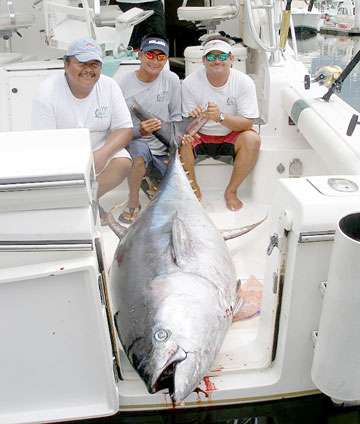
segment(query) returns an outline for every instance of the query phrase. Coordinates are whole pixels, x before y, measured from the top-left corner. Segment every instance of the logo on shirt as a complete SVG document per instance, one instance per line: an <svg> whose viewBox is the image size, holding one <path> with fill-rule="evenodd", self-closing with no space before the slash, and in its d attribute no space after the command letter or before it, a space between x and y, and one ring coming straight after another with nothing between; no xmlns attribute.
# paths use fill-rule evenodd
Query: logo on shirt
<svg viewBox="0 0 360 424"><path fill-rule="evenodd" d="M109 107L107 106L100 106L99 108L95 109L95 118L104 118L108 117L109 111Z"/></svg>
<svg viewBox="0 0 360 424"><path fill-rule="evenodd" d="M157 95L157 101L160 102L165 101L169 99L169 91L163 91L163 92Z"/></svg>
<svg viewBox="0 0 360 424"><path fill-rule="evenodd" d="M235 105L236 103L236 97L228 97L227 101L227 105Z"/></svg>

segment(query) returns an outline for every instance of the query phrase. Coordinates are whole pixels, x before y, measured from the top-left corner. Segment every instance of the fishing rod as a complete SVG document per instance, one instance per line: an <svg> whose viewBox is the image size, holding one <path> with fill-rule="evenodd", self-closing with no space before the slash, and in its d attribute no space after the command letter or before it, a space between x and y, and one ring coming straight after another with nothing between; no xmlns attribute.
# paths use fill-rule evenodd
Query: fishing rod
<svg viewBox="0 0 360 424"><path fill-rule="evenodd" d="M310 0L308 7L308 11L311 12L314 4L314 0Z"/></svg>
<svg viewBox="0 0 360 424"><path fill-rule="evenodd" d="M342 84L347 77L358 63L360 60L360 49L356 54L351 60L346 67L339 76L332 84L327 92L322 98L324 100L328 102L331 96L335 91L340 92Z"/></svg>
<svg viewBox="0 0 360 424"><path fill-rule="evenodd" d="M286 6L284 11L283 11L281 24L280 33L280 49L285 49L286 43L286 41L288 37L290 22L291 4L292 0L287 0Z"/></svg>

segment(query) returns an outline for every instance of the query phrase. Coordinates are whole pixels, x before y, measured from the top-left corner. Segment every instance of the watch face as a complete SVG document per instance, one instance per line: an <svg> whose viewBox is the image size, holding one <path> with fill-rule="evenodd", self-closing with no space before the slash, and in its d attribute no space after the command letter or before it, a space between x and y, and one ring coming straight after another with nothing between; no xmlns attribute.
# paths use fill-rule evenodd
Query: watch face
<svg viewBox="0 0 360 424"><path fill-rule="evenodd" d="M220 113L220 122L222 122L225 118L223 113Z"/></svg>

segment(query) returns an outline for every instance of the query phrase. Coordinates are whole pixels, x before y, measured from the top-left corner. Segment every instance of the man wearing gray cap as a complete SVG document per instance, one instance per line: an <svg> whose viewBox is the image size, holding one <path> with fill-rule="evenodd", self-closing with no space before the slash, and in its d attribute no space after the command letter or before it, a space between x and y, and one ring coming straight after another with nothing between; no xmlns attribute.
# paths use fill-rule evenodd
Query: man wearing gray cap
<svg viewBox="0 0 360 424"><path fill-rule="evenodd" d="M260 145L260 136L252 129L254 118L258 118L258 109L255 85L249 76L237 70L232 68L234 58L229 40L218 35L213 38L208 38L203 47L202 60L204 66L196 70L185 78L182 84L182 112L184 116L192 116L196 117L203 113L208 120L198 133L191 145L183 146L181 152L182 158L194 182L194 187L200 200L201 194L195 178L194 167L195 157L197 161L210 157L233 164L233 171L229 182L225 190L224 195L227 208L232 211L238 211L243 205L237 194L238 188L255 165L258 156Z"/></svg>
<svg viewBox="0 0 360 424"><path fill-rule="evenodd" d="M113 79L101 74L102 58L102 51L100 45L94 40L87 38L82 38L74 41L70 44L64 57L64 63L65 73L58 73L48 78L40 84L33 100L32 113L32 130L54 129L89 128L95 168L98 184L98 198L117 186L126 178L131 166L131 157L125 148L132 138L133 126L130 114L120 88Z"/></svg>

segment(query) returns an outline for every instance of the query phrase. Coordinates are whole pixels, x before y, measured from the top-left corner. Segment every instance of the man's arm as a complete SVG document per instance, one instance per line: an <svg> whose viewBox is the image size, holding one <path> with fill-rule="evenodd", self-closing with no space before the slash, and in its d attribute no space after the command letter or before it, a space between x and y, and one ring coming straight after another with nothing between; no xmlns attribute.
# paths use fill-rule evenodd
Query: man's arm
<svg viewBox="0 0 360 424"><path fill-rule="evenodd" d="M195 95L191 89L190 86L185 79L182 83L181 87L181 91L182 113L183 117L194 116L196 115L191 115L192 111L193 111L199 107L203 106L201 105L197 105Z"/></svg>
<svg viewBox="0 0 360 424"><path fill-rule="evenodd" d="M170 96L168 108L169 112L170 121L180 121L182 118L182 105L181 98L182 98L180 81L178 76L174 74L173 76L171 73L170 88Z"/></svg>
<svg viewBox="0 0 360 424"><path fill-rule="evenodd" d="M35 130L56 129L56 124L55 115L53 109L50 104L43 101L37 98L34 98L32 104L31 129Z"/></svg>
<svg viewBox="0 0 360 424"><path fill-rule="evenodd" d="M95 168L96 174L99 174L104 168L109 158L115 153L125 147L129 144L132 138L133 132L132 128L121 128L112 131L109 135L104 145L100 148L93 152Z"/></svg>

